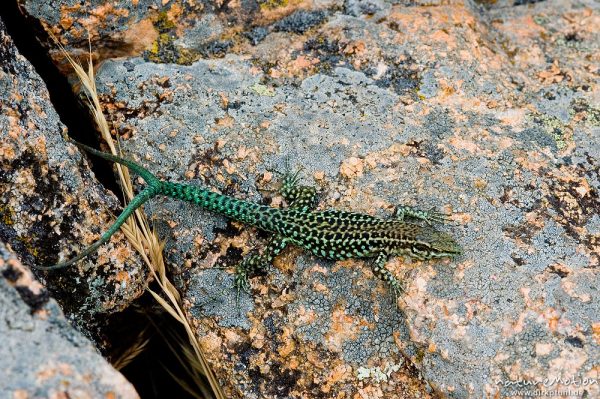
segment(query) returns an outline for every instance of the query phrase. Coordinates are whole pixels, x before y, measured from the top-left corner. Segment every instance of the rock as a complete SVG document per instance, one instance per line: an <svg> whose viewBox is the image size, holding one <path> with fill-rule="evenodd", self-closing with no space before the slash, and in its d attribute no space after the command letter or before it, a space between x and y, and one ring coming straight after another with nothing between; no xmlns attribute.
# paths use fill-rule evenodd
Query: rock
<svg viewBox="0 0 600 399"><path fill-rule="evenodd" d="M426 262L392 259L387 265L407 286L395 309L386 286L374 278L366 261L328 262L298 250L287 250L263 276L252 279L252 295L242 294L238 311L229 274L212 266L234 266L245 253L266 243L262 234L187 204L168 199L155 199L145 208L167 240L166 256L179 281L198 338L232 396L251 398L300 397L427 397L431 392L455 398L511 396L526 383L544 391L573 388L590 397L599 396L598 377L600 306L598 299L600 248L598 58L600 12L597 3L552 1L538 4L496 7L485 2L409 7L371 2L376 17L358 2L327 2L329 9L305 10L322 16L306 29L274 29L293 13L288 7L277 18L267 5L255 11L272 17L267 36L247 42L219 48L221 59L205 59L186 65L149 63L141 57L106 61L98 73L100 90L130 157L167 179L197 184L248 200L262 201L263 189L273 189L272 171L303 167L304 181L322 188L321 205L385 216L399 203L452 212L455 224L443 227L464 246L464 255L455 261ZM222 32L244 31L234 23ZM217 40L233 40L223 33ZM282 203L274 194L271 204Z"/></svg>
<svg viewBox="0 0 600 399"><path fill-rule="evenodd" d="M0 20L0 87L3 94L0 98L0 160L2 167L0 175L0 240L12 247L23 264L29 267L33 265L47 266L74 255L96 239L113 220L113 214L121 212L116 197L100 186L75 146L67 143L62 136L66 129L53 109L45 85L29 63L18 53ZM94 324L101 323L101 316L123 309L143 293L147 280L147 271L123 234L120 233L96 254L74 267L51 272L36 272L72 320L84 330L95 330Z"/></svg>
<svg viewBox="0 0 600 399"><path fill-rule="evenodd" d="M308 30L322 23L327 18L324 12L319 10L313 11L307 11L301 9L282 19L273 25L274 31L291 32L298 34L303 34Z"/></svg>
<svg viewBox="0 0 600 399"><path fill-rule="evenodd" d="M0 241L0 336L2 340L0 347L0 366L3 372L0 382L0 390L4 397L18 398L35 397L99 397L138 398L136 391L130 383L107 363L97 351L93 344L71 327L63 315L56 301L50 297L45 287L36 280L27 267L20 263L16 255Z"/></svg>

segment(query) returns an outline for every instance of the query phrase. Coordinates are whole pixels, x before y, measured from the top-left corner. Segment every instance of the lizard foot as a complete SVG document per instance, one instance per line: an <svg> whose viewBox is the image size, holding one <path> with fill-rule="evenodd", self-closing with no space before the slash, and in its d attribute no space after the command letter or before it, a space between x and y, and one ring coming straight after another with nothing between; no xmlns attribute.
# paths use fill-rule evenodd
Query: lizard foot
<svg viewBox="0 0 600 399"><path fill-rule="evenodd" d="M238 316L241 316L240 311L240 294L242 291L250 295L250 284L248 279L248 275L249 265L252 263L251 258L247 258L237 265L235 271L233 283L233 288L236 294L236 307L238 312Z"/></svg>

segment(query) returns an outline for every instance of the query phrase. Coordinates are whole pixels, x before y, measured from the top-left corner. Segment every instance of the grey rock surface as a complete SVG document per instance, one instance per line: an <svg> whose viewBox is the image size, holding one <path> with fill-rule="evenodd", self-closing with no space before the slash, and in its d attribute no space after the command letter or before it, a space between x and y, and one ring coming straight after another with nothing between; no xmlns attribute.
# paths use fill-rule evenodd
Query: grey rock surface
<svg viewBox="0 0 600 399"><path fill-rule="evenodd" d="M0 376L0 398L48 398L59 397L82 398L139 398L132 385L103 358L91 342L70 326L55 300L49 297L47 289L35 279L28 268L20 263L15 254L0 241L0 368L3 372Z"/></svg>
<svg viewBox="0 0 600 399"><path fill-rule="evenodd" d="M167 239L166 255L183 291L191 320L207 353L233 397L425 397L433 391L447 397L520 397L520 389L538 389L548 393L571 389L589 397L600 397L600 303L598 296L600 257L600 176L599 5L592 1L549 1L538 4L466 2L331 2L300 10L291 5L251 7L245 2L231 6L231 14L215 12L177 43L189 43L196 35L217 38L199 53L205 58L188 66L153 61L189 63L163 35L145 56L105 62L98 74L103 99L129 156L164 178L198 184L237 197L279 205L282 199L263 190L275 188L273 171L303 167L304 182L321 188L321 208L333 207L385 216L399 203L453 212L454 225L443 226L464 246L464 256L452 262L412 262L407 259L392 259L387 267L405 281L406 289L395 310L385 286L374 278L365 261L328 262L291 249L279 257L267 275L253 279L252 295L243 294L237 311L229 273L207 267L235 265L252 248L266 242L259 233L175 200L155 199L146 208L161 236ZM176 16L168 5L163 12L173 16L154 24L163 34L177 35L176 23L190 17L184 12ZM264 26L245 25L236 17L248 10L265 18ZM238 23L223 24L229 14Z"/></svg>
<svg viewBox="0 0 600 399"><path fill-rule="evenodd" d="M76 147L66 142L62 135L67 129L61 122L50 101L46 87L29 62L20 55L0 20L0 127L0 240L10 245L25 265L48 266L75 255L80 250L97 239L119 210L118 199L98 183ZM36 272L51 292L60 302L73 323L79 324L82 330L93 330L102 316L123 309L143 293L147 279L147 273L138 256L119 232L112 241L99 252L76 266L52 272Z"/></svg>

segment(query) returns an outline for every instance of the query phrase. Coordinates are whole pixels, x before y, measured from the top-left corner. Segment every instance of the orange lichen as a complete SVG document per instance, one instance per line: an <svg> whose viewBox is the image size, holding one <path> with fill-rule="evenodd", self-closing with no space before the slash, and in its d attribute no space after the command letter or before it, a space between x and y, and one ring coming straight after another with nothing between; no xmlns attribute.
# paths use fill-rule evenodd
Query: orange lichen
<svg viewBox="0 0 600 399"><path fill-rule="evenodd" d="M347 314L344 308L338 306L334 310L331 317L332 321L331 326L328 332L325 336L325 341L330 349L337 351L341 350L343 343L349 340L354 340L360 331L360 327L364 325L361 321Z"/></svg>
<svg viewBox="0 0 600 399"><path fill-rule="evenodd" d="M289 356L296 348L295 341L292 336L294 330L289 326L285 326L281 335L281 339L284 344L278 348L278 354L284 358Z"/></svg>
<svg viewBox="0 0 600 399"><path fill-rule="evenodd" d="M593 322L592 325L593 338L597 345L600 345L600 322Z"/></svg>
<svg viewBox="0 0 600 399"><path fill-rule="evenodd" d="M341 166L339 171L341 175L346 178L354 178L363 176L364 166L364 160L356 157L350 157L342 162Z"/></svg>

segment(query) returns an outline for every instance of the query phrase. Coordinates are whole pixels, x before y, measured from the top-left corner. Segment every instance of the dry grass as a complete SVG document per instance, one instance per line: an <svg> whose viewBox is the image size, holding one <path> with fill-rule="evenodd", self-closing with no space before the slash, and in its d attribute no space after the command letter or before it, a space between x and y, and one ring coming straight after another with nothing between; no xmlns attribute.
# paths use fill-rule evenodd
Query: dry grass
<svg viewBox="0 0 600 399"><path fill-rule="evenodd" d="M117 359L113 360L111 358L111 362L114 368L118 370L121 370L128 365L139 355L144 352L151 339L148 336L148 330L149 329L145 328L140 331L133 344L123 351Z"/></svg>
<svg viewBox="0 0 600 399"><path fill-rule="evenodd" d="M183 378L169 370L168 366L163 365L164 369L179 386L194 398L200 399L212 397L212 392L209 392L202 369L202 365L196 356L194 349L187 338L183 336L177 331L167 325L165 329L156 329L179 364L186 372L188 378Z"/></svg>
<svg viewBox="0 0 600 399"><path fill-rule="evenodd" d="M224 399L225 397L214 374L210 368L192 328L184 314L179 293L167 277L165 265L162 253L164 244L151 229L148 221L140 208L121 228L124 234L148 267L160 288L160 293L147 288L162 308L184 326L189 344L185 346L182 356L178 356L181 362L186 364L191 376L198 378L202 374L209 383L211 389L205 389L203 381L197 380L200 392L195 391L192 387L185 386L184 389L195 392L194 396L200 398L211 398ZM55 37L52 37L73 68L81 83L90 108L101 135L113 154L120 155L112 139L108 122L104 116L97 92L91 52L90 48L87 70L78 62L73 59ZM134 196L132 182L127 167L117 164L117 170L126 201L130 201ZM145 346L146 342L142 340L140 344L133 347L121 356L115 366L122 366L133 359Z"/></svg>

